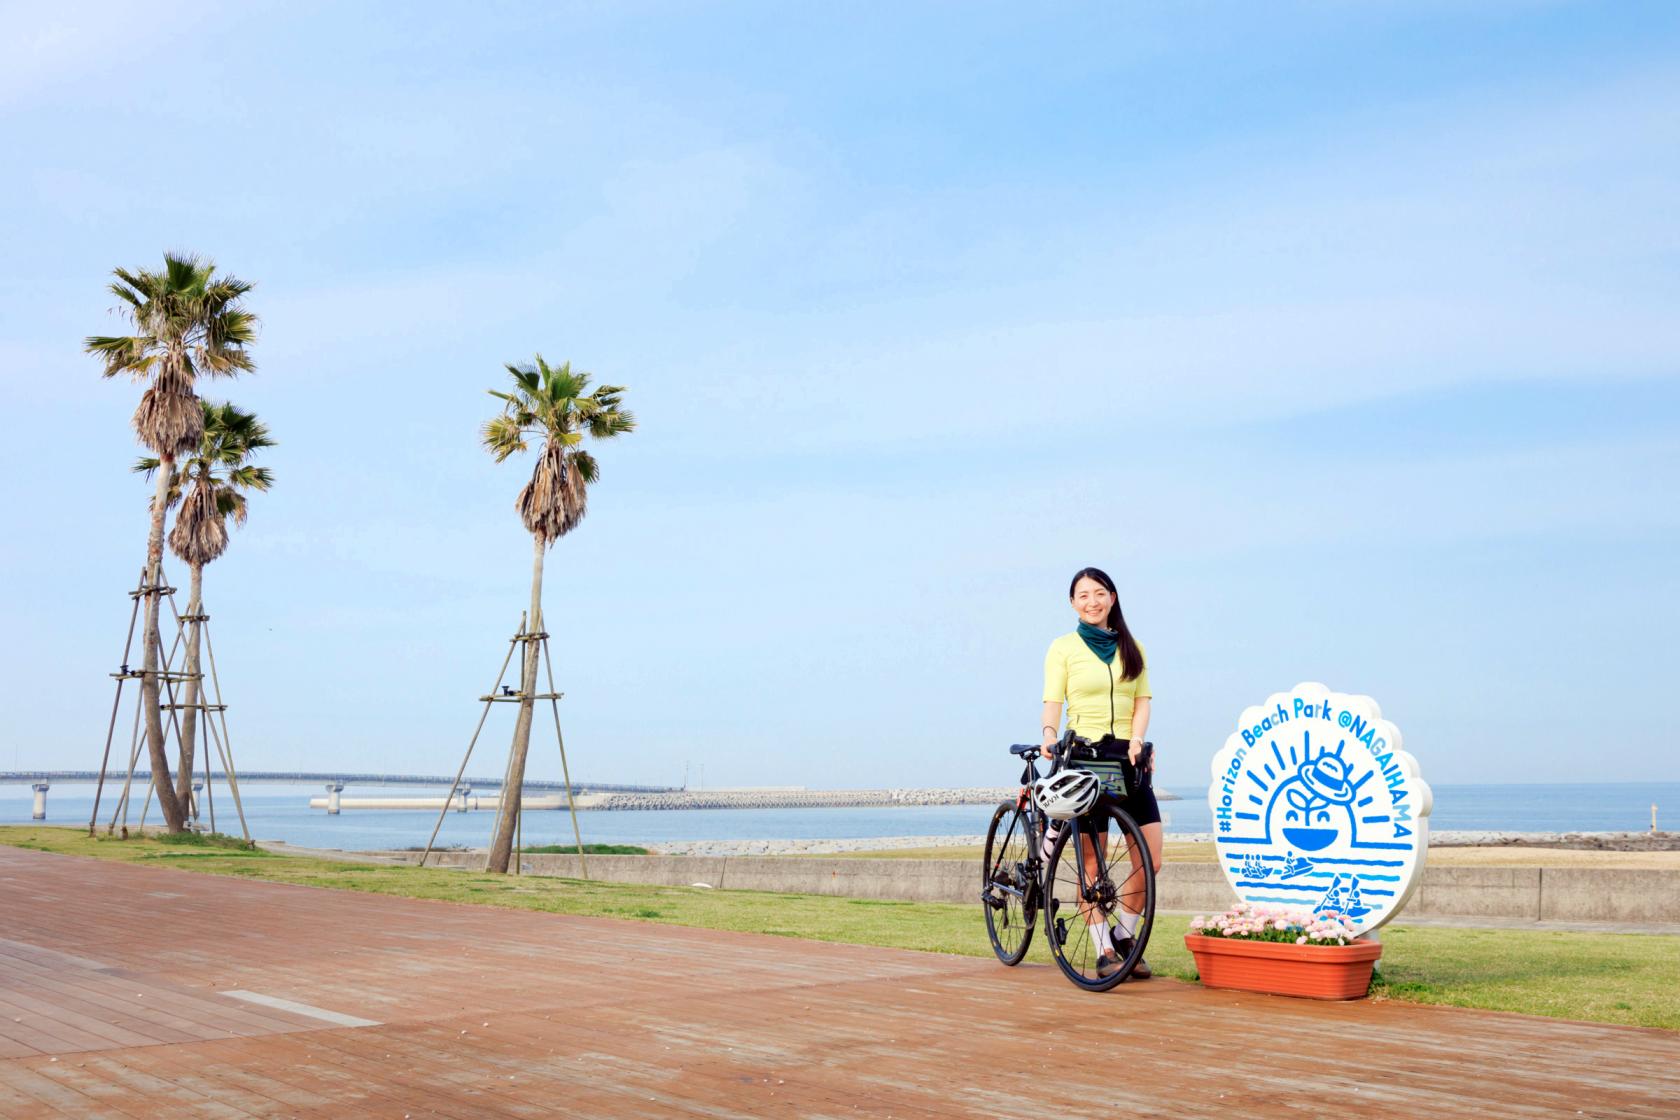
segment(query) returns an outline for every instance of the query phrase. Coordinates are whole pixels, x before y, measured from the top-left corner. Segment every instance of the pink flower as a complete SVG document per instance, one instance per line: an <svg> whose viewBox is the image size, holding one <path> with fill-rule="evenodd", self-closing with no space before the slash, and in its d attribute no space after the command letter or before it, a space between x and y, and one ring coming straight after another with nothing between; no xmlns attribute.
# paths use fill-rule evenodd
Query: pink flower
<svg viewBox="0 0 1680 1120"><path fill-rule="evenodd" d="M1308 942L1308 938L1304 935L1297 937L1295 944L1300 945L1306 945Z"/></svg>

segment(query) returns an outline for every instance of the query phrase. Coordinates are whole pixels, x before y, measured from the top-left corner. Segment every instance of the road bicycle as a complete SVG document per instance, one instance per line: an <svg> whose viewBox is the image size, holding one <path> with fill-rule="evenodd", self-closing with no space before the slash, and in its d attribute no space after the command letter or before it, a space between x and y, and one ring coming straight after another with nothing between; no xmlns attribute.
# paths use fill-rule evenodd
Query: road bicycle
<svg viewBox="0 0 1680 1120"><path fill-rule="evenodd" d="M992 946L1000 962L1012 966L1025 958L1041 914L1052 957L1070 981L1087 991L1107 991L1127 979L1143 957L1152 928L1155 903L1154 865L1140 826L1120 807L1124 781L1118 761L1099 758L1090 746L1068 734L1053 749L1051 775L1067 765L1093 769L1105 783L1085 827L1049 820L1029 795L997 806L985 842L981 899ZM1020 783L1029 788L1038 777L1039 746L1017 743L1009 752L1025 762ZM1101 922L1111 944L1123 949L1116 964L1103 965L1089 928ZM1135 935L1127 942L1117 925L1121 902L1139 916ZM1046 831L1054 837L1046 849Z"/></svg>

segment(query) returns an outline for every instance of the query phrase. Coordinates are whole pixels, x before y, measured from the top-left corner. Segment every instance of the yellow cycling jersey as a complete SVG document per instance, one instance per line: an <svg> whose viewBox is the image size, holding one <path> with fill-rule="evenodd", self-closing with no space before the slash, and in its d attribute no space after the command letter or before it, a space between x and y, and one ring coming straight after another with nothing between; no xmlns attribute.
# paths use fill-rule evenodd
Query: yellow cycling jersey
<svg viewBox="0 0 1680 1120"><path fill-rule="evenodd" d="M1113 662L1106 664L1091 651L1076 631L1057 638L1050 646L1045 659L1044 702L1065 703L1066 726L1086 739L1095 740L1107 734L1120 739L1130 739L1135 700L1152 697L1147 666L1132 680L1122 679L1125 670L1118 652Z"/></svg>

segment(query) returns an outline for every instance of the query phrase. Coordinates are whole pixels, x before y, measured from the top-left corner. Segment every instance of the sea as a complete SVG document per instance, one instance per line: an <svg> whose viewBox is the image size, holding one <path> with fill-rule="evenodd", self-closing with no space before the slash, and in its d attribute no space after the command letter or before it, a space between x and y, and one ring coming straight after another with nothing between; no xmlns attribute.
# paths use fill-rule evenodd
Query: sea
<svg viewBox="0 0 1680 1120"><path fill-rule="evenodd" d="M585 811L578 818L585 843L631 844L697 841L842 839L978 835L985 831L992 810L983 805L840 808ZM1608 784L1434 785L1433 831L1520 832L1646 831L1656 804L1658 828L1680 831L1680 782ZM439 819L437 810L346 810L336 817L309 807L309 798L322 796L320 787L252 784L242 790L247 823L254 838L310 847L351 850L423 847ZM1161 802L1168 834L1208 833L1212 826L1204 789L1173 789L1183 800ZM92 810L93 785L62 782L47 793L47 823L87 825ZM446 813L436 842L441 846L483 846L491 834L492 812ZM567 812L527 812L523 840L527 846L573 842ZM0 785L0 824L30 823L32 794L28 785ZM215 789L216 830L237 835L240 827L224 785ZM346 791L356 796L442 796L439 789L403 790L398 787L365 787ZM101 811L101 828L109 819L113 802L108 789ZM159 823L154 804L147 823Z"/></svg>

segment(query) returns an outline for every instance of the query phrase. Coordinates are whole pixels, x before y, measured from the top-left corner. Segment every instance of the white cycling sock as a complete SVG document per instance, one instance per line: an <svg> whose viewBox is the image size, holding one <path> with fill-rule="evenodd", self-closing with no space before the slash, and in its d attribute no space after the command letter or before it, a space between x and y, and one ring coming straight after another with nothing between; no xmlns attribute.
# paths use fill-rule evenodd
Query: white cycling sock
<svg viewBox="0 0 1680 1120"><path fill-rule="evenodd" d="M1140 915L1133 913L1122 908L1118 912L1118 923L1125 937L1131 938L1135 936L1140 919Z"/></svg>
<svg viewBox="0 0 1680 1120"><path fill-rule="evenodd" d="M1109 935L1109 928L1105 921L1100 920L1087 927L1096 950L1100 956L1104 954L1115 952Z"/></svg>
<svg viewBox="0 0 1680 1120"><path fill-rule="evenodd" d="M1052 821L1046 828L1041 850L1042 858L1048 861L1051 856L1052 850L1061 830L1061 821Z"/></svg>

